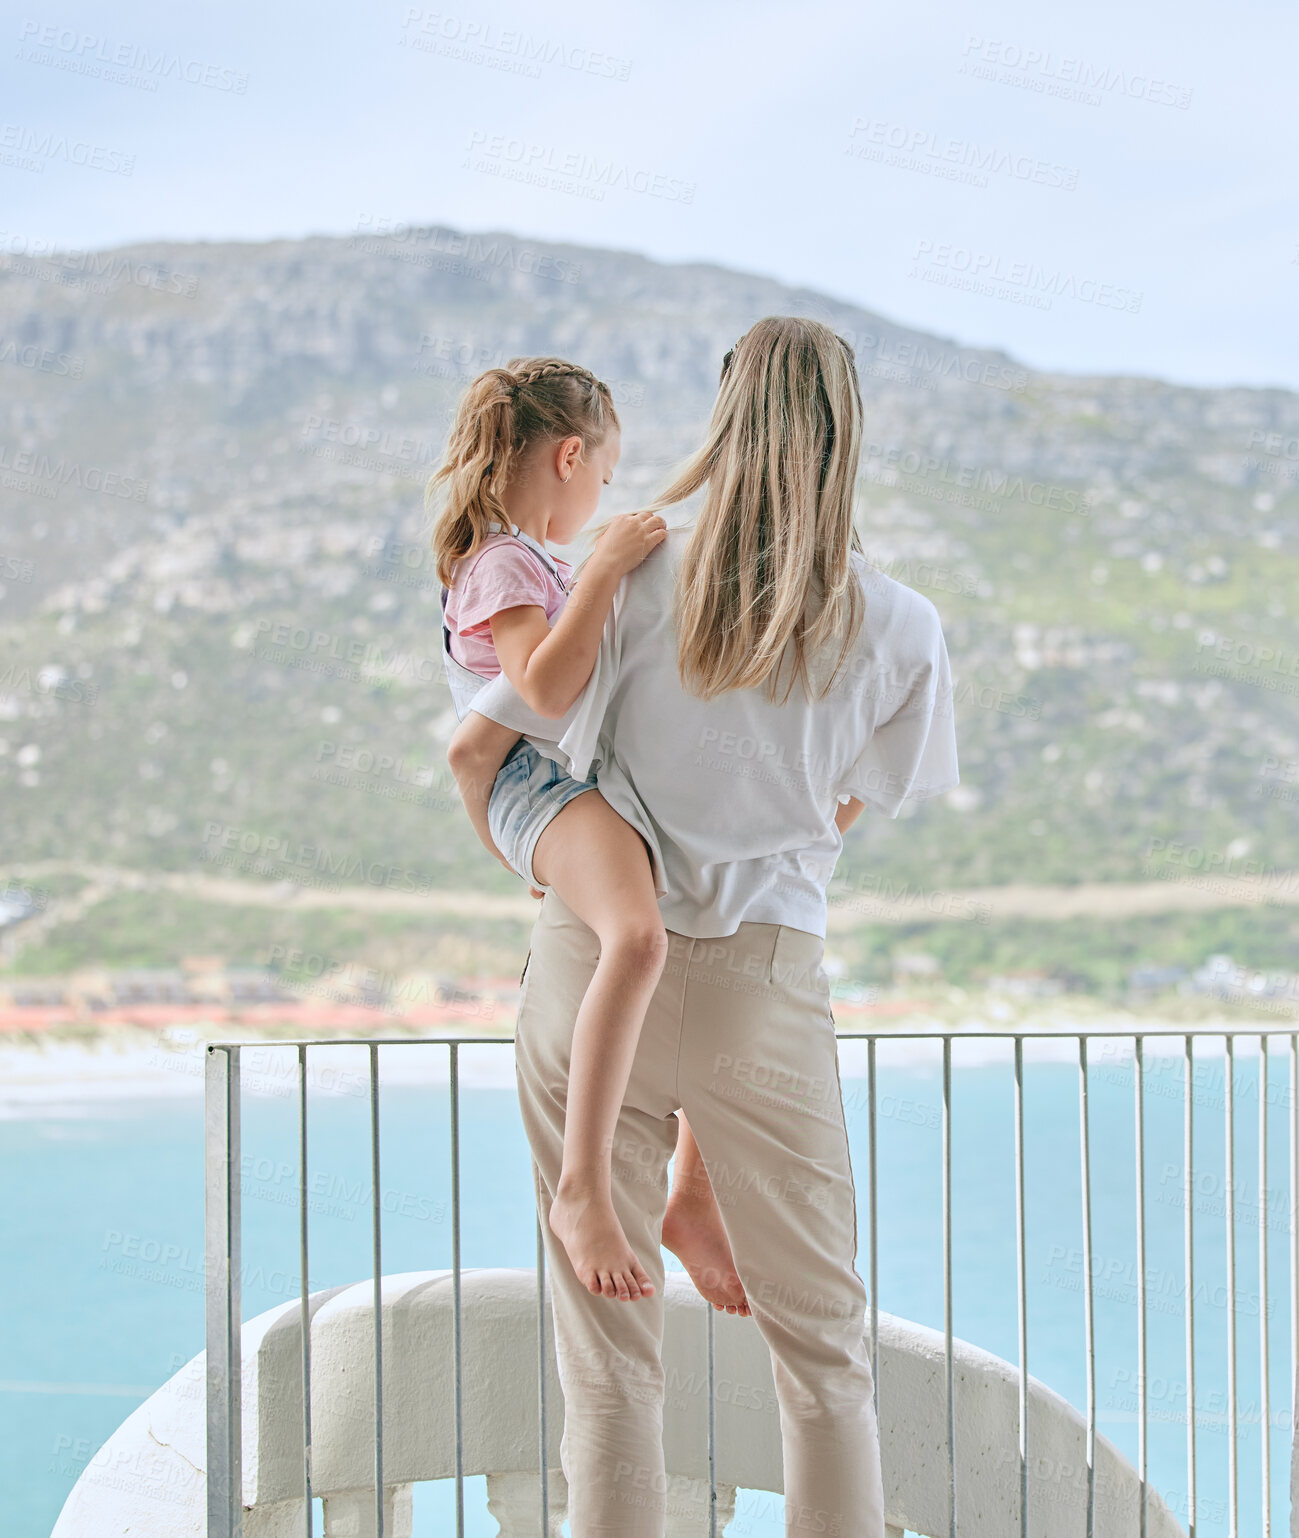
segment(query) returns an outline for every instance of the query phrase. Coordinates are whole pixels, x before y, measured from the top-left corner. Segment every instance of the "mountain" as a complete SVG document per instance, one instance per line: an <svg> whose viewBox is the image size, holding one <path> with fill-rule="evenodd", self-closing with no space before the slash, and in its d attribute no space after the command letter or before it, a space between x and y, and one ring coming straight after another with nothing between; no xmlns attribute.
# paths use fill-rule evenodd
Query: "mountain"
<svg viewBox="0 0 1299 1538"><path fill-rule="evenodd" d="M891 822L867 814L844 856L855 889L943 892L1013 882L1188 880L1299 867L1299 395L1276 389L1196 389L1152 379L1055 375L910 329L832 297L724 268L433 226L264 243L152 244L109 251L9 253L0 261L0 787L3 872L51 859L147 870L242 873L305 884L518 891L478 847L458 806L441 755L454 721L441 676L422 493L464 382L512 354L557 353L583 361L611 383L623 424L623 459L605 505L613 512L643 503L701 437L724 350L763 313L814 314L855 346L866 406L859 527L871 558L938 604L956 676L962 787Z"/></svg>

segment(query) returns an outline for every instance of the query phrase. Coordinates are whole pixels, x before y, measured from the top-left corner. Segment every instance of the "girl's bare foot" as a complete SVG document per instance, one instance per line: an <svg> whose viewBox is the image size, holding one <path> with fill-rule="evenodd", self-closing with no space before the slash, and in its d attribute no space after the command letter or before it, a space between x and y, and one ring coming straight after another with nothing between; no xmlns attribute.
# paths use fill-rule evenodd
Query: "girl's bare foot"
<svg viewBox="0 0 1299 1538"><path fill-rule="evenodd" d="M632 1301L654 1294L654 1285L632 1251L607 1195L587 1189L566 1191L562 1184L549 1211L549 1225L561 1242L580 1281L594 1294L623 1301Z"/></svg>
<svg viewBox="0 0 1299 1538"><path fill-rule="evenodd" d="M736 1271L730 1247L716 1203L712 1198L694 1200L675 1189L669 1199L663 1222L662 1244L681 1261L702 1297L720 1311L747 1317L750 1312L743 1286Z"/></svg>

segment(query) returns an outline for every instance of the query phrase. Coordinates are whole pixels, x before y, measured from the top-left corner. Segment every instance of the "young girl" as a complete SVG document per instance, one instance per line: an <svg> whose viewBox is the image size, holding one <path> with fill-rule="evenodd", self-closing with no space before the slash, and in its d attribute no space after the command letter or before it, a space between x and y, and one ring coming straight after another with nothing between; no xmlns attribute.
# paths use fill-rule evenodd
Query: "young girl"
<svg viewBox="0 0 1299 1538"><path fill-rule="evenodd" d="M663 540L667 528L659 514L644 512L615 516L599 532L575 590L572 568L547 550L548 541L567 545L590 519L620 457L620 427L609 390L587 370L556 357L521 358L478 376L462 397L443 463L429 484L429 495L446 486L432 541L443 591L444 645L460 726L447 754L475 828L487 849L534 887L549 886L598 935L601 955L574 1022L562 1168L549 1220L584 1286L607 1297L630 1301L651 1294L654 1286L626 1240L610 1196L612 1140L643 1019L668 949L645 840L600 797L594 773L578 783L513 731L466 709L475 687L503 671L522 700L542 717L560 718L578 698L594 666L607 614L620 579ZM710 1186L704 1196L688 1128L683 1127L683 1166L672 1210L691 1235L697 1261L705 1232L712 1235L711 1300L733 1312L749 1312L728 1255L716 1254L716 1235L723 1233ZM707 1202L714 1221L692 1221Z"/></svg>

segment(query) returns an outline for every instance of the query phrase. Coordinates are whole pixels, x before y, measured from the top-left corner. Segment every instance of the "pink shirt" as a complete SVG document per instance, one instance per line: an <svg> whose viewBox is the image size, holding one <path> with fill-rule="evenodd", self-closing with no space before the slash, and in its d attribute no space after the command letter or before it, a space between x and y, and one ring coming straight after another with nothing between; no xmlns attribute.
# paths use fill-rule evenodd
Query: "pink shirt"
<svg viewBox="0 0 1299 1538"><path fill-rule="evenodd" d="M459 561L446 602L445 611L453 659L484 678L493 678L502 673L490 630L490 618L505 609L522 605L542 607L552 627L568 596L540 557L515 535L503 533L490 536L470 560ZM550 556L567 584L574 568L554 554Z"/></svg>

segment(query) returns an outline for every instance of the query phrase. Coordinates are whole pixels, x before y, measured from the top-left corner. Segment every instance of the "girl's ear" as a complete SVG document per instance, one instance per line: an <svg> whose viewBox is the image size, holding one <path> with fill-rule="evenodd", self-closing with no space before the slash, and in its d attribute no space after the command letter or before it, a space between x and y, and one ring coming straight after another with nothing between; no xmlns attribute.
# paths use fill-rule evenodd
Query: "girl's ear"
<svg viewBox="0 0 1299 1538"><path fill-rule="evenodd" d="M572 435L558 442L556 450L556 469L561 481L568 481L573 473L581 457L582 439L576 435Z"/></svg>

